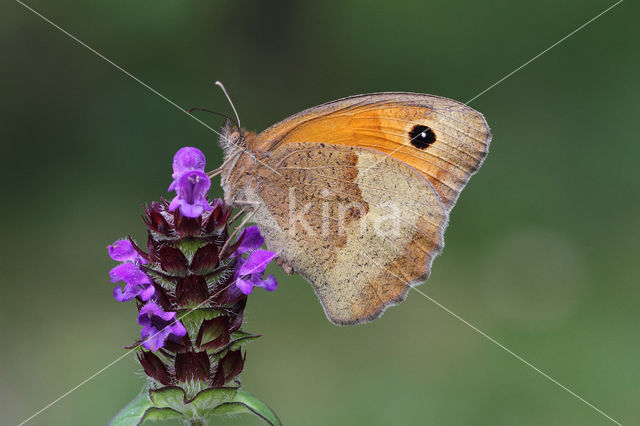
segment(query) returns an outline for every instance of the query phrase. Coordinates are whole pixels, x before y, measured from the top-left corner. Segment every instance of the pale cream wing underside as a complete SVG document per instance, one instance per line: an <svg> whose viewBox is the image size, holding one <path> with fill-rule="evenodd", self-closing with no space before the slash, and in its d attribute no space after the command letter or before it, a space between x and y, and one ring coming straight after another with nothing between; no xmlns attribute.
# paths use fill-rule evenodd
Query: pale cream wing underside
<svg viewBox="0 0 640 426"><path fill-rule="evenodd" d="M411 284L424 281L428 278L432 261L441 251L448 214L432 184L419 172L407 164L367 148L305 142L284 144L262 159L270 167L259 167L257 187L244 189L244 198L261 204L254 216L265 238L268 248L278 253L280 258L311 283L329 319L334 323L344 325L370 321L380 316L387 307L404 300Z"/></svg>

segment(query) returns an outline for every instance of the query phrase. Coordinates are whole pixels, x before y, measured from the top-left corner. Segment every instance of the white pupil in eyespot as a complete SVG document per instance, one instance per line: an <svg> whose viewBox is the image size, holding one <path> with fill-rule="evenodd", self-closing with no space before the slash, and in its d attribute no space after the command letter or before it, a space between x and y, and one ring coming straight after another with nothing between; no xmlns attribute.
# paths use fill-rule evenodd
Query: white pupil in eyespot
<svg viewBox="0 0 640 426"><path fill-rule="evenodd" d="M422 138L426 138L426 132L422 132L421 135Z"/></svg>

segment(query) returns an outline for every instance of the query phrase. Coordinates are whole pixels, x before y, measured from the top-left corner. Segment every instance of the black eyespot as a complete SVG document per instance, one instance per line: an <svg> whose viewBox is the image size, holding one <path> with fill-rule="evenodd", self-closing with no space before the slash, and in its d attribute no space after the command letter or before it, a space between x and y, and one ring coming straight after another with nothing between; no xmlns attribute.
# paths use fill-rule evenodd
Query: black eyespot
<svg viewBox="0 0 640 426"><path fill-rule="evenodd" d="M425 149L429 146L436 141L436 136L432 129L426 126L420 125L415 125L409 133L410 143L415 147L419 149Z"/></svg>

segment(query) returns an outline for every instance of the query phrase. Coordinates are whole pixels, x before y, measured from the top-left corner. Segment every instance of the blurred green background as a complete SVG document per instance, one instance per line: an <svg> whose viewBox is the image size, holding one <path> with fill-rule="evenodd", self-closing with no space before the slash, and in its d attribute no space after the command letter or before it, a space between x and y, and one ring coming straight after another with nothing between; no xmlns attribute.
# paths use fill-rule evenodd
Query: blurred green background
<svg viewBox="0 0 640 426"><path fill-rule="evenodd" d="M638 5L628 0L470 104L486 115L494 136L488 161L468 186L452 214L445 252L434 264L432 278L420 289L623 424L640 424L640 343L638 265L640 226L638 115L640 108ZM142 204L167 195L172 154L183 145L199 146L208 156L210 169L219 164L221 152L211 132L20 5L9 0L0 6L0 69L3 190L0 319L0 409L3 424L17 424L125 352L121 349L139 334L134 306L113 301L106 245L127 234L143 239ZM431 93L466 101L612 4L608 1L364 1L282 2L212 1L29 1L29 5L182 107L202 106L230 114L230 107L212 82L225 81L246 127L258 131L306 107L353 94L395 90ZM247 389L269 403L287 425L606 425L611 422L415 291L375 323L338 329L327 321L309 286L299 276L287 277L273 265L281 286L274 294L258 291L249 300L246 329L265 336L250 345L243 379ZM120 361L31 421L31 425L102 425L140 390L144 380L132 355ZM241 417L219 421L229 425L259 425L258 419ZM222 123L216 116L199 115L214 128Z"/></svg>

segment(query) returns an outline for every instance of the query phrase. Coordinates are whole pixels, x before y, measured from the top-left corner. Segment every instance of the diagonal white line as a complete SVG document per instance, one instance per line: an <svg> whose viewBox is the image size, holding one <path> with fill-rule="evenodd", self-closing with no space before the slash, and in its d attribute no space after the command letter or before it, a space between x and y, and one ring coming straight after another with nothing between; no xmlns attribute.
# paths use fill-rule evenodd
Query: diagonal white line
<svg viewBox="0 0 640 426"><path fill-rule="evenodd" d="M571 32L520 66L497 81L467 101L466 104L469 104L513 75L540 57L590 24L624 1L623 0L619 0L594 17Z"/></svg>
<svg viewBox="0 0 640 426"><path fill-rule="evenodd" d="M191 114L185 109L150 86L120 66L73 35L38 12L20 0L15 1L24 7L48 23L72 39L98 56L102 59L128 76L147 89L175 107L215 133L219 136L221 136L219 132L195 116Z"/></svg>
<svg viewBox="0 0 640 426"><path fill-rule="evenodd" d="M468 104L474 101L513 75L537 59L584 28L588 25L596 20L624 1L625 0L620 0L615 3L574 30L526 62L503 77L466 102ZM406 145L400 145L377 162L365 169L364 172L371 168L377 166L380 162L384 161ZM419 135L413 138L416 139Z"/></svg>
<svg viewBox="0 0 640 426"><path fill-rule="evenodd" d="M567 387L562 384L544 372L519 355L512 351L501 343L487 334L452 311L448 308L415 287L411 287L411 288L442 309L490 341L506 352L532 369L582 402L614 423L621 426L621 424L591 403L586 400Z"/></svg>
<svg viewBox="0 0 640 426"><path fill-rule="evenodd" d="M99 52L76 37L20 0L15 1L30 11L60 31L120 71L134 80L141 85L167 102L216 134L221 137L221 133L210 126L167 97L156 90L126 70ZM234 143L227 138L227 142L251 156L256 161L262 164L278 175L281 174L241 146Z"/></svg>
<svg viewBox="0 0 640 426"><path fill-rule="evenodd" d="M29 417L18 424L18 426L21 426L25 424L60 401L79 388L118 362L137 349L137 347L125 353L108 364L104 367L93 374L72 388L67 391L57 398L45 406Z"/></svg>
<svg viewBox="0 0 640 426"><path fill-rule="evenodd" d="M407 281L393 273L387 268L376 261L365 253L361 252L360 254L366 257L378 266L386 271L407 285L412 289L416 291L449 314L487 339L512 356L567 392L574 397L614 423L621 426L623 425L588 401L583 398L570 389L559 382L549 375L532 364L528 361L505 346L501 343L484 332L451 310L412 285Z"/></svg>

